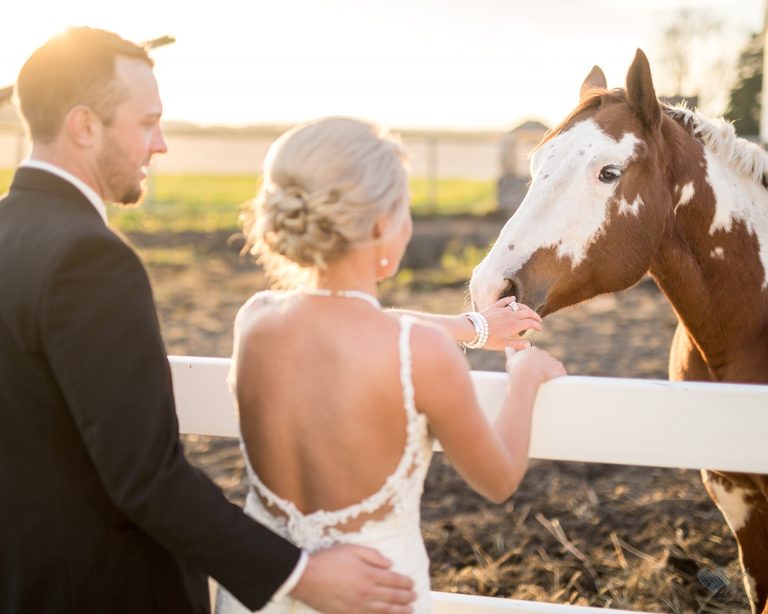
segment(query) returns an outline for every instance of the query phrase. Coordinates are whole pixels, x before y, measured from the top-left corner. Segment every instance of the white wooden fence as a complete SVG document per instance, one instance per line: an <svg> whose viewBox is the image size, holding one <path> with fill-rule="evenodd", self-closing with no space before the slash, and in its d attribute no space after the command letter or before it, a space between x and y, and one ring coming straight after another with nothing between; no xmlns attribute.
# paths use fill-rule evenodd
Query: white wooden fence
<svg viewBox="0 0 768 614"><path fill-rule="evenodd" d="M696 469L703 468L768 474L768 447L765 443L765 434L768 430L768 386L567 376L545 384L537 395L530 452L531 458ZM230 359L171 356L171 363L181 431L185 433L237 437L239 430L232 399L225 382ZM434 614L500 614L565 614L616 613L623 611L434 592ZM506 385L505 373L473 372L472 377L481 407L492 420L499 410Z"/></svg>

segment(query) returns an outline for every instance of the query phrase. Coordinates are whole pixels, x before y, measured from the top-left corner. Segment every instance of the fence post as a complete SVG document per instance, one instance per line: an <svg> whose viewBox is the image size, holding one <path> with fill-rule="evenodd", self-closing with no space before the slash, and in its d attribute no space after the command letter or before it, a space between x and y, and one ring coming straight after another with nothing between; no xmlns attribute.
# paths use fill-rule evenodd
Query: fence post
<svg viewBox="0 0 768 614"><path fill-rule="evenodd" d="M438 139L434 135L427 138L427 168L428 198L429 206L432 211L436 211L438 204Z"/></svg>

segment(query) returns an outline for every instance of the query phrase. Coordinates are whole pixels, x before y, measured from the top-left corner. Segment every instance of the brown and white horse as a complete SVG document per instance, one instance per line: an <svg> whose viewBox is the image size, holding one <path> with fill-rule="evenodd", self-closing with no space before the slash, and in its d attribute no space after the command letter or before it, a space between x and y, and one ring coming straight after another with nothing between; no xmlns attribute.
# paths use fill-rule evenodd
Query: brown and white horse
<svg viewBox="0 0 768 614"><path fill-rule="evenodd" d="M513 295L543 316L599 294L628 288L649 271L673 306L679 320L672 344L669 365L670 379L768 383L768 154L755 144L736 137L731 125L719 119L706 119L691 110L662 106L656 97L647 58L639 49L626 77L626 90L607 90L603 72L596 66L582 85L580 103L561 124L546 136L531 158L532 181L526 197L514 216L506 223L492 249L474 271L470 285L472 300L481 310L502 296ZM746 590L754 612L768 613L768 476L703 471L704 484L737 538Z"/></svg>

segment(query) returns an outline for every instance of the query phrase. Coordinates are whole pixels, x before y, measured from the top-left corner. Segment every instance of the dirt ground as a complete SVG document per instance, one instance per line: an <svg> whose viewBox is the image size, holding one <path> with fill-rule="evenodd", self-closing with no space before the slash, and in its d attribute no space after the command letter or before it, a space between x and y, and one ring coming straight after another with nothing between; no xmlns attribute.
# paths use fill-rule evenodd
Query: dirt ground
<svg viewBox="0 0 768 614"><path fill-rule="evenodd" d="M750 611L741 586L735 542L720 515L707 496L696 471L533 460L521 488L503 505L493 505L472 492L438 453L429 471L422 508L423 531L432 563L433 589L532 600L662 612L743 613ZM170 354L230 356L231 328L236 309L254 292L266 286L258 267L238 255L238 241L214 235L130 236L147 262L155 290L165 340ZM644 280L633 288L620 294L602 296L548 317L536 343L563 360L571 374L665 379L668 348L676 321L671 309L650 280ZM188 435L185 440L190 458L212 476L234 502L242 503L246 488L244 467L236 441ZM410 259L417 266L452 237L486 245L500 226L498 220L458 220L448 225L418 224ZM381 297L383 304L447 313L465 310L465 290L461 286L424 290L392 289ZM474 369L503 370L501 354L474 350L467 357ZM717 573L724 579L715 593L700 581ZM188 253L170 258L167 253Z"/></svg>

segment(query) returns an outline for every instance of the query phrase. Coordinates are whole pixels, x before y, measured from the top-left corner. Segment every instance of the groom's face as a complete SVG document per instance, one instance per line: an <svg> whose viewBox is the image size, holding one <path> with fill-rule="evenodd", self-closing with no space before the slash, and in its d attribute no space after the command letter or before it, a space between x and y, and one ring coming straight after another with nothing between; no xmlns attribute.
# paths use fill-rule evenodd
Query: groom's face
<svg viewBox="0 0 768 614"><path fill-rule="evenodd" d="M168 151L160 127L162 107L156 80L150 66L139 60L118 56L115 67L116 86L125 89L126 97L116 110L113 121L103 127L101 147L97 157L97 166L104 199L109 202L131 204L139 201L143 192L143 183L147 176L147 168L153 155Z"/></svg>

